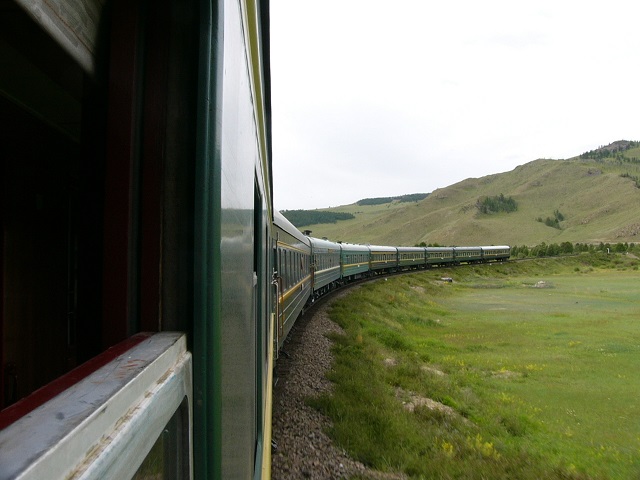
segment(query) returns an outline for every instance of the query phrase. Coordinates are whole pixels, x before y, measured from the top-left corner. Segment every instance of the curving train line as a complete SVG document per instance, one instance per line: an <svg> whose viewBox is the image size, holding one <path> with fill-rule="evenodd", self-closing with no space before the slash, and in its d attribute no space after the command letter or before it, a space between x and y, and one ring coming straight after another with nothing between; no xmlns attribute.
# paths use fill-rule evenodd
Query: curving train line
<svg viewBox="0 0 640 480"><path fill-rule="evenodd" d="M303 235L273 209L272 190L269 0L5 0L0 11L0 223L0 479L117 478L257 479L270 477L273 363L282 342L305 305L350 280L382 273L463 262L498 261L508 258L508 247L424 248L339 244Z"/></svg>
<svg viewBox="0 0 640 480"><path fill-rule="evenodd" d="M333 242L304 235L281 214L277 210L274 214L274 263L276 270L274 274L278 290L276 309L277 329L276 343L279 348L305 306L341 285L361 278L401 271L425 269L438 266L507 261L510 256L510 246L430 247L377 246Z"/></svg>

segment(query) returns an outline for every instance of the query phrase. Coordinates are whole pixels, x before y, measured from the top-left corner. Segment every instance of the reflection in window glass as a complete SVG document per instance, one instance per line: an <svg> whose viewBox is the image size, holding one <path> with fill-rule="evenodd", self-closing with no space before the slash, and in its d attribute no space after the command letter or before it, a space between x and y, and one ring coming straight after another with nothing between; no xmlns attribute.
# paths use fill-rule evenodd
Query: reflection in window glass
<svg viewBox="0 0 640 480"><path fill-rule="evenodd" d="M156 480L189 478L189 437L188 402L186 397L167 424L138 470L132 478L136 480Z"/></svg>

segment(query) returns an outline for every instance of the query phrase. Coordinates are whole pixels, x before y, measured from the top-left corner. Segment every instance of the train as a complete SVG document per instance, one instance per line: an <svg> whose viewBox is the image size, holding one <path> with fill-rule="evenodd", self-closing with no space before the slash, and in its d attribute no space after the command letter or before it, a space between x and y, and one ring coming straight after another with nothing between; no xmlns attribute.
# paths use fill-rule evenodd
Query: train
<svg viewBox="0 0 640 480"><path fill-rule="evenodd" d="M253 479L270 478L272 385L275 357L293 323L307 305L344 282L364 276L441 264L505 259L508 254L481 247L428 249L340 244L302 234L273 209L271 126L269 0L8 0L2 3L0 37L0 222L0 479L137 478Z"/></svg>
<svg viewBox="0 0 640 480"><path fill-rule="evenodd" d="M275 283L278 289L275 317L277 322L275 342L277 355L295 322L305 308L323 296L346 284L358 280L392 273L452 265L494 262L504 262L510 258L510 246L459 246L439 247L363 245L331 241L312 237L310 231L301 232L278 211L274 211L274 253Z"/></svg>

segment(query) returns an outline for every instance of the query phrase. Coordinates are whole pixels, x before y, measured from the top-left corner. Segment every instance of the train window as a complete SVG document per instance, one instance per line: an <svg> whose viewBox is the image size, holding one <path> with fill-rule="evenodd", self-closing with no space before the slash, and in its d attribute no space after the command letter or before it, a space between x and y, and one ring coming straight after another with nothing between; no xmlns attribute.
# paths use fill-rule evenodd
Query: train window
<svg viewBox="0 0 640 480"><path fill-rule="evenodd" d="M71 474L91 478L131 478L147 456L146 465L137 478L189 478L191 469L190 460L192 373L192 358L186 347L186 335L178 333L159 333L143 339L140 343L118 355L108 351L101 355L107 361L104 365L39 407L0 431L0 462L3 478L18 478L28 471L30 478L70 478ZM159 439L160 445L149 455L153 439ZM92 455L96 460L88 464L86 459ZM72 372L70 379L77 379Z"/></svg>
<svg viewBox="0 0 640 480"><path fill-rule="evenodd" d="M291 251L290 253L289 251L289 264L288 264L290 280L290 286L294 284L295 284L295 280L296 274L295 270L293 267L295 263L295 252Z"/></svg>
<svg viewBox="0 0 640 480"><path fill-rule="evenodd" d="M189 478L189 446L188 423L188 402L186 397L180 408L176 411L162 431L152 448L131 480L155 480L185 478Z"/></svg>
<svg viewBox="0 0 640 480"><path fill-rule="evenodd" d="M283 270L282 274L283 278L283 283L285 289L289 286L288 269L288 253L286 249L283 249Z"/></svg>
<svg viewBox="0 0 640 480"><path fill-rule="evenodd" d="M301 280L302 279L304 271L304 260L302 256L303 255L299 255L300 276Z"/></svg>

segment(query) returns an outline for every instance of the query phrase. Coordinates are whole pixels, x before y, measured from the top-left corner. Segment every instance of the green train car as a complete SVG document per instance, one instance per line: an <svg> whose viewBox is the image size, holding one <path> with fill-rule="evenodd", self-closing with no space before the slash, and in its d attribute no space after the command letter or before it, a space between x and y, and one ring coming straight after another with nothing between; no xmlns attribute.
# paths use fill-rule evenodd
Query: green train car
<svg viewBox="0 0 640 480"><path fill-rule="evenodd" d="M316 299L332 290L338 283L341 277L340 259L341 251L340 244L335 243L327 240L308 237L311 245L311 250L312 260L311 271L314 299Z"/></svg>
<svg viewBox="0 0 640 480"><path fill-rule="evenodd" d="M277 349L281 348L283 343L296 320L302 311L310 297L312 289L312 275L311 271L312 259L312 251L310 239L304 235L289 222L277 210L274 214L274 228L273 235L276 272L274 282L277 288L276 313L276 342Z"/></svg>
<svg viewBox="0 0 640 480"><path fill-rule="evenodd" d="M269 3L261 0L10 0L3 2L0 35L0 122L3 126L0 185L3 235L0 239L0 359L0 478L192 478L199 479L266 478L270 477L271 394L274 348L273 228L269 60Z"/></svg>
<svg viewBox="0 0 640 480"><path fill-rule="evenodd" d="M347 281L359 278L369 273L370 263L370 250L368 246L344 243L340 243L341 278L346 281Z"/></svg>
<svg viewBox="0 0 640 480"><path fill-rule="evenodd" d="M395 271L398 266L398 261L397 248L389 246L369 246L370 254L370 263L369 267L372 274L389 271Z"/></svg>
<svg viewBox="0 0 640 480"><path fill-rule="evenodd" d="M398 255L398 265L401 270L409 270L422 268L426 268L426 248L422 247L397 247Z"/></svg>

